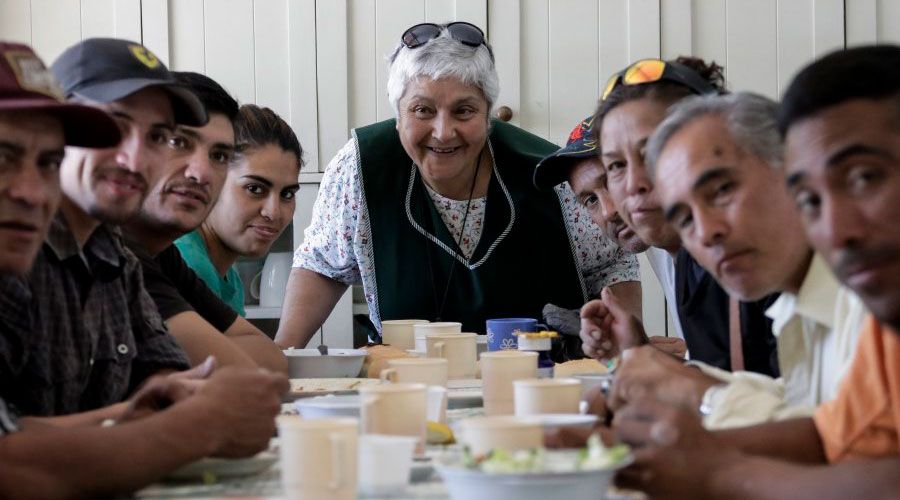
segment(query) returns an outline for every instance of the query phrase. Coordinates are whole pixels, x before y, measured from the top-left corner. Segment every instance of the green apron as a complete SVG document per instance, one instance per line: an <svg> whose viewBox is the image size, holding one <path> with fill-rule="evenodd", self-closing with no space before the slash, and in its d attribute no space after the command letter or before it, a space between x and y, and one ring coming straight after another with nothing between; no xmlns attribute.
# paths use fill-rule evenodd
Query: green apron
<svg viewBox="0 0 900 500"><path fill-rule="evenodd" d="M541 158L558 148L552 143L501 121L493 123L489 139L493 150L495 167L488 189L482 234L471 259L467 262L437 211L415 166L404 150L392 119L353 130L358 146L358 165L371 227L377 301L380 319L420 319L462 322L464 331L484 333L486 319L512 317L541 318L544 305L550 303L570 309L579 307L587 300L586 289L574 259L574 251L565 224L560 201L554 190L540 191L531 184L534 167ZM443 311L437 316L446 289Z"/></svg>

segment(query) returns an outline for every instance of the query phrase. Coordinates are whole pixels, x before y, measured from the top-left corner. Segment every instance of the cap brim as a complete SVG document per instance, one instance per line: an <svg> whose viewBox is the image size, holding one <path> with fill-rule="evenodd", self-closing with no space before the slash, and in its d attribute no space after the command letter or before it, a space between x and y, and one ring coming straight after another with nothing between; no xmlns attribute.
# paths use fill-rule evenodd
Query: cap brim
<svg viewBox="0 0 900 500"><path fill-rule="evenodd" d="M98 102L107 103L121 99L146 88L153 87L159 87L167 91L171 99L175 122L181 125L199 127L208 123L208 115L205 107L198 97L187 87L168 80L150 79L142 79L127 79L98 83L73 90L75 94Z"/></svg>
<svg viewBox="0 0 900 500"><path fill-rule="evenodd" d="M62 122L66 145L91 148L106 148L116 146L121 140L120 130L114 120L105 112L97 108L71 103L62 103L47 99L23 99L17 100L0 101L0 110L32 110L41 111L56 117Z"/></svg>
<svg viewBox="0 0 900 500"><path fill-rule="evenodd" d="M535 168L533 179L534 185L539 189L549 189L568 180L569 175L577 160L595 157L597 153L596 147L587 150L575 148L565 147L549 155L540 161Z"/></svg>

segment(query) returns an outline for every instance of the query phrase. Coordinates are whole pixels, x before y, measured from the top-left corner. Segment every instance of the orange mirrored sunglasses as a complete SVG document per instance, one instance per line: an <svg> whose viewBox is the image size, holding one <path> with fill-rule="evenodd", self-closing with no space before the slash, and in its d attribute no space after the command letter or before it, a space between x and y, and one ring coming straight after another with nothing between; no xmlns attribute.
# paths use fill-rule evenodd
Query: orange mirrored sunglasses
<svg viewBox="0 0 900 500"><path fill-rule="evenodd" d="M606 100L613 91L620 85L636 85L656 82L664 80L682 84L699 94L713 93L717 90L695 71L688 67L675 62L669 62L657 59L644 59L631 64L623 70L611 76L607 82L601 95L601 101Z"/></svg>

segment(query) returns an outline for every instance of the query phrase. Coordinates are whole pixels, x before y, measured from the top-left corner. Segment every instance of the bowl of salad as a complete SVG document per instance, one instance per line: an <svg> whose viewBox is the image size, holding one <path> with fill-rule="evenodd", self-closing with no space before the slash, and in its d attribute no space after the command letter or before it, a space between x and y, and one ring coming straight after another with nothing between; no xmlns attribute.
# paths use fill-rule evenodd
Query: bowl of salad
<svg viewBox="0 0 900 500"><path fill-rule="evenodd" d="M579 450L550 450L542 448L512 452L493 450L487 454L476 456L464 451L462 457L455 462L439 464L435 467L443 479L452 500L495 500L501 498L514 498L518 500L544 500L552 498L564 498L568 500L595 500L604 498L615 471L631 463L630 449L626 445L604 446L597 434L588 439L587 447Z"/></svg>

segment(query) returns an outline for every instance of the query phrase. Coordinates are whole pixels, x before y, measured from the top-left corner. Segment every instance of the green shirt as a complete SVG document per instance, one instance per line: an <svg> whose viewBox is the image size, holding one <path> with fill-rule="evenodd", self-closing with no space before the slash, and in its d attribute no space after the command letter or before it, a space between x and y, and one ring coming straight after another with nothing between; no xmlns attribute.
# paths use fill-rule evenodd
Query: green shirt
<svg viewBox="0 0 900 500"><path fill-rule="evenodd" d="M206 284L219 298L230 306L241 316L246 316L244 308L244 292L242 282L234 267L230 267L224 277L219 275L209 256L208 250L199 230L195 230L177 239L174 243L180 252L185 262Z"/></svg>

